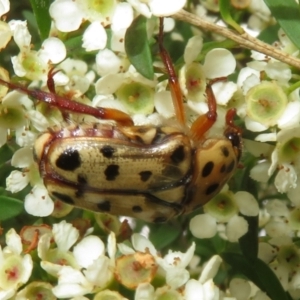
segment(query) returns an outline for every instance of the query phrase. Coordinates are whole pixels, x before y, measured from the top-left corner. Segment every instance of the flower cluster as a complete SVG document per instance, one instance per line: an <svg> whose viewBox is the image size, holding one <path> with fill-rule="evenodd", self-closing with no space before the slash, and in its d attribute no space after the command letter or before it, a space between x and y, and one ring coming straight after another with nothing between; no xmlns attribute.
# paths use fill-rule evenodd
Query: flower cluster
<svg viewBox="0 0 300 300"><path fill-rule="evenodd" d="M253 49L250 56L232 43L213 34L206 34L186 23L179 31L173 18L164 18L164 30L167 34L166 47L177 60L175 67L182 97L187 126L183 130L175 117L178 110L174 104L165 71L157 50L158 18L172 16L184 8L213 24L218 13L225 19L228 11L214 1L158 0L97 1L75 0L55 0L49 5L47 14L50 25L46 36L39 43L29 21L14 19L10 7L16 5L8 0L0 0L0 51L6 59L0 59L0 162L3 186L0 190L0 220L7 220L19 214L13 211L21 198L27 214L35 217L35 221L24 219L32 224L18 235L13 228L6 232L6 246L0 247L0 299L87 299L92 293L95 299L226 299L270 299L287 292L292 299L300 298L299 250L296 243L299 236L300 203L299 199L300 179L300 123L299 72L288 65ZM192 216L180 217L170 225L155 226L104 214L81 213L79 223L86 221L83 231L65 221L55 224L54 218L64 217L73 222L78 215L72 206L51 199L41 177L35 160L39 154L35 142L40 134L56 126L64 130L64 124L92 123L99 122L96 116L64 111L59 104L53 105L47 97L53 95L97 109L106 108L131 118L135 126L174 128L187 132L192 123L210 110L206 94L208 82L213 82L212 90L216 99L218 119L205 136L222 139L225 126L229 124L227 111L235 108L237 116L233 126L243 128L243 153L240 168L230 182L209 202ZM242 13L249 18L242 26L247 31L265 32L275 21L267 5L262 0L230 1L238 19ZM280 28L272 49L281 50L284 56L299 57L299 50ZM159 191L159 195L171 208L173 193ZM78 193L82 192L85 180L84 176L78 176ZM272 289L260 274L264 274L277 289ZM34 100L30 91L40 91L40 98ZM126 35L134 26L137 37ZM46 229L40 223L54 224ZM173 74L168 74L174 82L178 80ZM16 47L13 55L8 54L12 47ZM144 199L142 191L136 199Z"/></svg>

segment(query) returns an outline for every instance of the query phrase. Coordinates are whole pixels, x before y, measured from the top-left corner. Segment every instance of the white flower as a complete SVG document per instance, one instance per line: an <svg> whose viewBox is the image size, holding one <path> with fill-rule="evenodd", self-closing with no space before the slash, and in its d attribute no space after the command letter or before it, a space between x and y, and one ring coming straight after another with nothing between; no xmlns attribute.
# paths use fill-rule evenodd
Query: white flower
<svg viewBox="0 0 300 300"><path fill-rule="evenodd" d="M5 14L10 10L10 4L9 0L1 0L0 3L0 17L1 17Z"/></svg>
<svg viewBox="0 0 300 300"><path fill-rule="evenodd" d="M59 298L68 298L72 297L81 296L93 292L93 284L88 281L85 277L80 271L68 266L62 266L58 273L58 283L52 290L54 295Z"/></svg>
<svg viewBox="0 0 300 300"><path fill-rule="evenodd" d="M168 285L175 289L185 284L190 276L189 272L186 269L192 258L194 254L195 248L195 243L193 243L189 248L186 253L175 251L174 252L170 250L168 254L163 257L165 258L157 257L156 259L157 263L165 270L166 274L166 281Z"/></svg>
<svg viewBox="0 0 300 300"><path fill-rule="evenodd" d="M32 257L28 254L22 255L22 244L20 236L16 233L14 229L10 229L6 235L6 242L7 246L2 249L0 246L0 299L4 300L9 299L15 294L18 288L29 280L32 270L33 266Z"/></svg>
<svg viewBox="0 0 300 300"><path fill-rule="evenodd" d="M66 56L66 49L64 43L56 37L50 37L44 40L39 51L31 50L31 36L28 30L26 21L23 22L19 21L10 21L9 24L13 32L13 36L15 41L20 49L20 53L18 55L11 58L14 68L15 74L21 77L27 76L26 77L32 80L47 80L47 74L50 68L50 63L54 63L53 64L61 62Z"/></svg>
<svg viewBox="0 0 300 300"><path fill-rule="evenodd" d="M91 23L85 31L83 35L83 43L82 47L86 49L86 51L91 51L103 49L105 48L107 41L107 36L106 32L104 28L100 22L94 21L95 22Z"/></svg>
<svg viewBox="0 0 300 300"><path fill-rule="evenodd" d="M17 170L12 171L10 175L6 178L6 190L10 191L13 193L20 191L26 187L29 182L33 182L33 176L37 171L33 159L32 149L29 147L25 147L17 150L14 154L12 158L11 165L18 168L24 168L22 172Z"/></svg>
<svg viewBox="0 0 300 300"><path fill-rule="evenodd" d="M32 215L41 217L50 215L53 211L54 207L54 204L52 200L48 194L48 192L44 186L39 184L38 184L33 187L33 188L29 194L25 197L25 201L24 205L25 209L28 213Z"/></svg>
<svg viewBox="0 0 300 300"><path fill-rule="evenodd" d="M153 15L162 17L165 16L170 16L173 14L174 14L183 8L186 3L186 0L149 0L149 7Z"/></svg>

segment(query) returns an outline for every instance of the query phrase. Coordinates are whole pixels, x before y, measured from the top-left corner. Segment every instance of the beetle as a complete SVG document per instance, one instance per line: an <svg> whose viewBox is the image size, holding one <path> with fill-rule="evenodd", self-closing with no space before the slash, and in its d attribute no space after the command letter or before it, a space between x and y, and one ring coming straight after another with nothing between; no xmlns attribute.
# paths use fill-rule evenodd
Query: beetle
<svg viewBox="0 0 300 300"><path fill-rule="evenodd" d="M225 128L222 136L208 137L207 133L216 121L217 115L217 104L211 87L213 82L208 83L206 90L208 105L208 113L198 116L189 129L186 123L182 95L175 70L170 57L163 45L163 18L160 22L158 41L160 55L169 76L169 86L172 96L177 122L176 126L134 126L130 116L118 110L106 108L96 108L76 102L55 93L53 76L54 72L50 70L48 78L48 92L37 90L30 90L25 87L10 83L0 79L0 84L19 90L34 98L48 103L65 111L91 115L100 119L114 121L108 122L70 124L50 128L36 139L34 146L34 157L45 185L51 197L76 206L94 211L133 217L149 222L161 223L179 215L188 214L205 204L217 194L233 174L241 157L242 147L240 129L232 122L236 111L232 109L227 111Z"/></svg>

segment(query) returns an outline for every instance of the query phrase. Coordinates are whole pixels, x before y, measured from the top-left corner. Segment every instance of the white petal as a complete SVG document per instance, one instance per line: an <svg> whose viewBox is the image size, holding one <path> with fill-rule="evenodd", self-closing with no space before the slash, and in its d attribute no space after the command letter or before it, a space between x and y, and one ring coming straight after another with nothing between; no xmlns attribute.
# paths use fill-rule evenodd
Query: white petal
<svg viewBox="0 0 300 300"><path fill-rule="evenodd" d="M104 288L112 281L113 277L113 268L108 257L104 256L101 256L90 265L84 272L85 275L87 280L92 283L98 287L103 289Z"/></svg>
<svg viewBox="0 0 300 300"><path fill-rule="evenodd" d="M173 104L173 100L170 91L161 91L154 94L154 104L156 111L164 117L166 118L170 118L174 116L175 114L175 110Z"/></svg>
<svg viewBox="0 0 300 300"><path fill-rule="evenodd" d="M269 61L265 69L266 74L272 79L276 80L280 82L288 82L291 78L292 72L290 67L286 64L279 61L275 61L271 60L273 61Z"/></svg>
<svg viewBox="0 0 300 300"><path fill-rule="evenodd" d="M20 49L24 49L25 46L28 52L30 48L31 39L31 36L28 30L27 25L27 21L23 21L13 20L8 23L10 27L13 32L13 36L16 43Z"/></svg>
<svg viewBox="0 0 300 300"><path fill-rule="evenodd" d="M245 117L245 125L248 130L255 132L260 132L268 129L268 127L258 122L254 121L248 117Z"/></svg>
<svg viewBox="0 0 300 300"><path fill-rule="evenodd" d="M50 6L49 11L50 15L53 19L58 30L62 31L63 32L69 32L77 30L80 26L83 20L84 16L83 12L80 10L76 3L76 2L69 0L55 0Z"/></svg>
<svg viewBox="0 0 300 300"><path fill-rule="evenodd" d="M26 75L26 71L23 66L22 63L22 61L20 61L18 56L14 56L10 58L12 59L11 60L13 67L14 71L17 76L22 77Z"/></svg>
<svg viewBox="0 0 300 300"><path fill-rule="evenodd" d="M273 247L269 244L265 242L260 242L258 245L258 258L259 258L264 261L264 262L268 264L269 263L273 260L277 252L275 247Z"/></svg>
<svg viewBox="0 0 300 300"><path fill-rule="evenodd" d="M47 258L48 251L50 247L51 243L51 241L53 237L52 233L47 233L43 235L39 238L39 240L37 250L39 258L41 258L41 260L46 260Z"/></svg>
<svg viewBox="0 0 300 300"><path fill-rule="evenodd" d="M25 254L22 260L22 266L23 272L19 275L21 275L20 280L20 282L25 283L28 281L32 273L33 263L32 258L30 254Z"/></svg>
<svg viewBox="0 0 300 300"><path fill-rule="evenodd" d="M103 255L105 251L105 247L103 242L98 237L94 236L88 236L83 239L74 247L73 252L75 258L79 265L85 268L86 268L92 264L99 256ZM85 254L89 253L89 255Z"/></svg>
<svg viewBox="0 0 300 300"><path fill-rule="evenodd" d="M2 128L1 126L0 131L0 147L2 147L5 143L6 145L7 139L7 130L6 128Z"/></svg>
<svg viewBox="0 0 300 300"><path fill-rule="evenodd" d="M262 142L268 142L273 141L273 142L277 141L277 136L275 131L274 133L270 133L260 134L257 136L256 135L255 141Z"/></svg>
<svg viewBox="0 0 300 300"><path fill-rule="evenodd" d="M12 193L16 193L22 190L28 185L29 181L28 173L23 172L15 170L10 173L10 174L6 179L6 190L12 192Z"/></svg>
<svg viewBox="0 0 300 300"><path fill-rule="evenodd" d="M44 131L49 127L49 123L47 119L45 118L43 114L38 111L34 110L31 110L27 112L29 118L32 123L32 125L39 131Z"/></svg>
<svg viewBox="0 0 300 300"><path fill-rule="evenodd" d="M1 0L0 3L0 17L2 17L2 15L6 14L10 9L10 4L9 0Z"/></svg>
<svg viewBox="0 0 300 300"><path fill-rule="evenodd" d="M200 277L199 280L200 283L204 283L211 279L213 279L217 273L222 262L222 258L218 255L215 255L210 258L210 259L205 265L205 266L203 269Z"/></svg>
<svg viewBox="0 0 300 300"><path fill-rule="evenodd" d="M264 162L259 163L253 167L250 171L250 177L254 180L264 183L268 182L269 178L268 174L268 170L270 166L270 164L268 161L264 161Z"/></svg>
<svg viewBox="0 0 300 300"><path fill-rule="evenodd" d="M157 252L155 248L151 242L147 238L140 234L136 233L134 233L131 238L132 244L135 250L142 252L144 252L148 251L154 256L158 255L157 254Z"/></svg>
<svg viewBox="0 0 300 300"><path fill-rule="evenodd" d="M39 52L39 55L41 55L45 61L49 62L49 60L52 64L56 64L62 61L66 58L66 48L63 42L59 39L55 37L48 37L43 43Z"/></svg>
<svg viewBox="0 0 300 300"><path fill-rule="evenodd" d="M290 228L288 224L287 224L283 221L279 219L275 219L277 220L273 220L267 223L265 227L266 234L271 237L281 237L286 235L290 232Z"/></svg>
<svg viewBox="0 0 300 300"><path fill-rule="evenodd" d="M229 221L226 227L226 233L227 237L230 242L237 242L239 238L243 236L248 230L248 224L246 220L242 217L238 216L233 216Z"/></svg>
<svg viewBox="0 0 300 300"><path fill-rule="evenodd" d="M22 245L21 238L12 227L6 234L6 244L11 252L18 255L19 254L22 252Z"/></svg>
<svg viewBox="0 0 300 300"><path fill-rule="evenodd" d="M26 127L23 127L16 129L16 143L21 147L32 147L37 136L37 133L33 132L29 130L28 131Z"/></svg>
<svg viewBox="0 0 300 300"><path fill-rule="evenodd" d="M237 192L234 196L236 203L238 206L241 213L246 216L257 216L259 212L259 208L257 200L255 199L253 195L249 193L244 191L239 191L241 192Z"/></svg>
<svg viewBox="0 0 300 300"><path fill-rule="evenodd" d="M65 222L67 221L61 221L60 223L54 224L53 223L53 228L52 230L54 238L55 241L60 251L68 251L75 243L78 239L79 237L79 231L70 223Z"/></svg>
<svg viewBox="0 0 300 300"><path fill-rule="evenodd" d="M115 232L110 232L109 236L108 234L107 245L107 252L109 257L113 260L114 260L117 248L116 250L116 237L114 233Z"/></svg>
<svg viewBox="0 0 300 300"><path fill-rule="evenodd" d="M124 41L125 39L126 29L122 29L122 30L112 32L111 41L110 40L111 50L113 50L114 52L118 52L125 53L125 46Z"/></svg>
<svg viewBox="0 0 300 300"><path fill-rule="evenodd" d="M296 186L297 178L297 174L293 166L292 165L284 164L283 163L282 167L276 175L274 183L278 191L281 193L287 192L290 189L294 189Z"/></svg>
<svg viewBox="0 0 300 300"><path fill-rule="evenodd" d="M150 10L152 11L153 15L162 17L165 16L169 16L176 13L177 12L183 8L186 3L186 0L150 0L149 3Z"/></svg>
<svg viewBox="0 0 300 300"><path fill-rule="evenodd" d="M209 280L203 285L204 293L204 299L209 299L216 300L220 299L220 293L218 288L214 283L212 279L210 280ZM224 300L227 298L223 298ZM230 300L230 299L231 298L227 299Z"/></svg>
<svg viewBox="0 0 300 300"><path fill-rule="evenodd" d="M143 15L147 18L150 18L152 14L148 7L146 3L144 3L139 0L128 0L127 2L131 4L134 9L135 7L135 10Z"/></svg>
<svg viewBox="0 0 300 300"><path fill-rule="evenodd" d="M97 71L100 76L103 76L109 74L115 74L119 72L120 71L121 61L119 57L112 51L108 49L104 49L99 52L96 56L96 63Z"/></svg>
<svg viewBox="0 0 300 300"><path fill-rule="evenodd" d="M12 32L8 24L7 23L0 20L0 50L5 48L10 40L11 40L12 34ZM0 15L1 13L1 3L0 5Z"/></svg>
<svg viewBox="0 0 300 300"><path fill-rule="evenodd" d="M196 35L189 39L184 51L184 60L186 64L189 64L193 62L197 57L201 51L202 50L203 40L202 36L198 35Z"/></svg>
<svg viewBox="0 0 300 300"><path fill-rule="evenodd" d="M287 193L288 198L289 198L294 205L296 205L296 207L300 207L300 196L299 198L300 192L300 185L299 176L297 182L297 183L295 188L293 189L289 189Z"/></svg>
<svg viewBox="0 0 300 300"><path fill-rule="evenodd" d="M124 255L130 255L135 253L134 249L133 249L130 247L123 243L119 243L118 246L118 250Z"/></svg>
<svg viewBox="0 0 300 300"><path fill-rule="evenodd" d="M212 85L213 92L216 98L217 104L222 105L226 105L233 96L233 94L237 91L238 85L232 82L223 82L219 81L221 82L216 82L216 83Z"/></svg>
<svg viewBox="0 0 300 300"><path fill-rule="evenodd" d="M83 43L82 47L86 49L86 51L91 51L104 49L106 47L107 41L107 35L105 30L101 23L97 21L93 21L88 27L85 31L83 35Z"/></svg>
<svg viewBox="0 0 300 300"><path fill-rule="evenodd" d="M49 196L47 190L43 187L39 186L35 186L32 190L25 198L25 204L24 202L25 209L30 215L41 217L48 216L52 213L54 208L54 204L52 200Z"/></svg>
<svg viewBox="0 0 300 300"><path fill-rule="evenodd" d="M59 274L59 280L58 285L53 288L52 291L54 295L58 298L67 298L84 295L91 292L93 288L92 284L89 283L80 271L79 271L67 266L63 266L60 271Z"/></svg>
<svg viewBox="0 0 300 300"><path fill-rule="evenodd" d="M250 294L251 292L251 288L250 284L247 280L239 278L235 278L230 281L229 290L230 290L230 294L238 299L249 299Z"/></svg>
<svg viewBox="0 0 300 300"><path fill-rule="evenodd" d="M18 168L22 168L29 167L33 162L33 156L32 149L29 147L25 147L17 150L14 154L12 158L11 165Z"/></svg>
<svg viewBox="0 0 300 300"><path fill-rule="evenodd" d="M134 300L151 300L155 298L154 295L154 287L149 283L142 283L138 285L135 292L135 296Z"/></svg>
<svg viewBox="0 0 300 300"><path fill-rule="evenodd" d="M112 31L117 32L123 29L127 29L131 24L133 20L133 10L131 5L127 3L123 2L125 3L120 3L117 5L112 18L112 22L111 27Z"/></svg>
<svg viewBox="0 0 300 300"><path fill-rule="evenodd" d="M300 116L300 102L296 101L298 102L289 102L287 105L285 110L281 116L277 121L277 123L278 127L282 129L285 128L294 127L298 125L299 124Z"/></svg>
<svg viewBox="0 0 300 300"><path fill-rule="evenodd" d="M204 295L202 283L201 285L200 282L194 279L190 279L185 286L185 292L184 290L185 299L190 300L195 300L204 299Z"/></svg>
<svg viewBox="0 0 300 300"><path fill-rule="evenodd" d="M217 231L217 224L215 219L208 214L201 214L197 215L191 219L189 227L192 234L197 238L209 238L214 237Z"/></svg>
<svg viewBox="0 0 300 300"><path fill-rule="evenodd" d="M97 81L95 85L96 93L100 95L104 95L116 93L114 92L123 84L125 79L125 75L122 73L120 74L109 74L102 77Z"/></svg>
<svg viewBox="0 0 300 300"><path fill-rule="evenodd" d="M166 277L166 283L171 286L172 289L176 289L180 287L186 283L189 280L190 276L189 272L186 269L182 268L169 268L171 269L167 270Z"/></svg>
<svg viewBox="0 0 300 300"><path fill-rule="evenodd" d="M236 61L233 55L229 50L221 48L215 48L207 53L203 67L205 73L207 78L213 78L226 77L234 72L236 67Z"/></svg>
<svg viewBox="0 0 300 300"><path fill-rule="evenodd" d="M281 216L288 217L289 215L289 211L286 203L280 200L269 200L265 207L267 211L271 216L276 217L283 217Z"/></svg>

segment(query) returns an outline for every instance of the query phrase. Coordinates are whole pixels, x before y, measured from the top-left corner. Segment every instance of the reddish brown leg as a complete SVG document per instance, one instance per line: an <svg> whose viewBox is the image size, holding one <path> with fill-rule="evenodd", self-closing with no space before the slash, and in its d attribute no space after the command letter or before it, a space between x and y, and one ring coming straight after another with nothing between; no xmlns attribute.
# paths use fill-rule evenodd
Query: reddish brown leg
<svg viewBox="0 0 300 300"><path fill-rule="evenodd" d="M217 107L216 100L214 94L212 90L211 83L209 83L206 88L206 92L208 105L208 112L205 114L198 117L194 122L191 127L191 131L192 135L195 140L201 140L206 132L212 127L215 122L217 118Z"/></svg>
<svg viewBox="0 0 300 300"><path fill-rule="evenodd" d="M59 72L61 71L59 70L54 71L54 68L51 68L48 73L47 84L47 86L50 92L52 93L56 93L54 79L53 80L54 75L58 73Z"/></svg>
<svg viewBox="0 0 300 300"><path fill-rule="evenodd" d="M113 120L120 124L124 126L132 126L133 122L130 116L120 111L115 109L105 108L96 108L74 101L64 97L60 96L53 92L47 92L39 90L30 90L23 86L7 82L0 78L0 84L4 85L11 89L20 91L35 99L45 102L62 110L70 112L90 115L100 119ZM48 80L48 86L50 90L55 90L53 79L50 72Z"/></svg>
<svg viewBox="0 0 300 300"><path fill-rule="evenodd" d="M238 134L241 134L242 132L241 128L235 125L234 122L234 118L236 115L236 109L234 108L232 108L228 110L226 114L226 123L229 127L234 129Z"/></svg>
<svg viewBox="0 0 300 300"><path fill-rule="evenodd" d="M174 108L175 108L175 113L178 120L181 125L185 125L185 119L183 103L183 97L178 80L178 78L174 68L173 64L169 55L163 45L163 18L159 18L159 30L158 41L160 53L161 58L163 62L168 73L169 79L169 85L172 96Z"/></svg>

